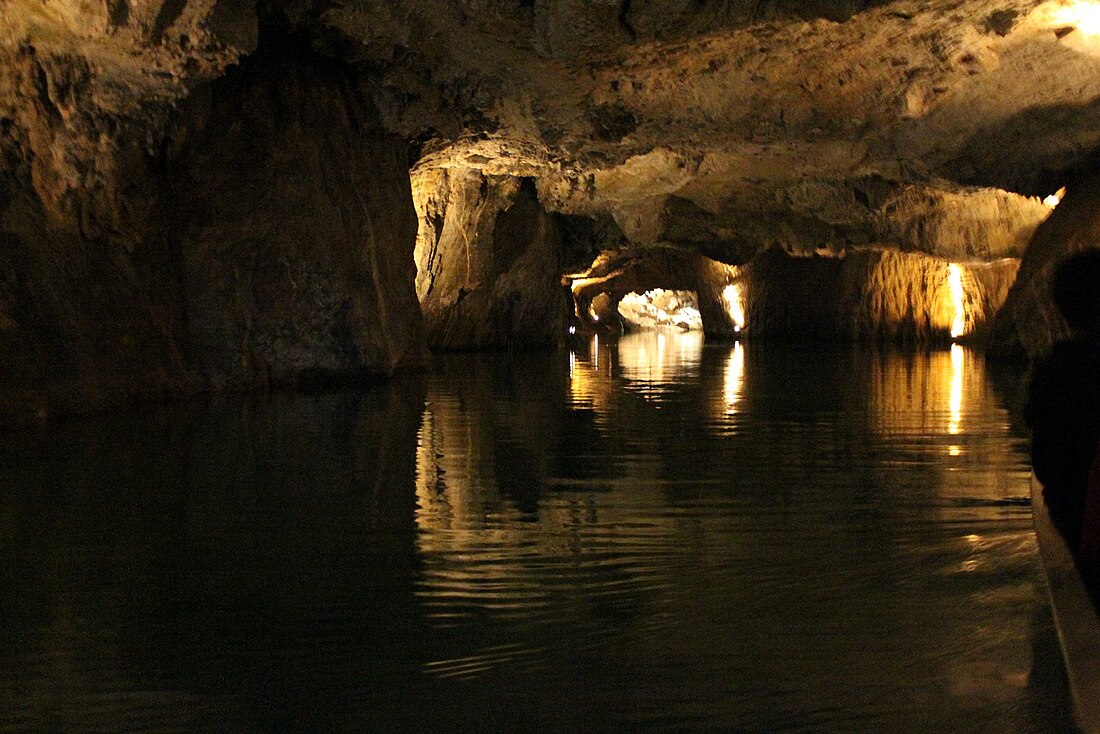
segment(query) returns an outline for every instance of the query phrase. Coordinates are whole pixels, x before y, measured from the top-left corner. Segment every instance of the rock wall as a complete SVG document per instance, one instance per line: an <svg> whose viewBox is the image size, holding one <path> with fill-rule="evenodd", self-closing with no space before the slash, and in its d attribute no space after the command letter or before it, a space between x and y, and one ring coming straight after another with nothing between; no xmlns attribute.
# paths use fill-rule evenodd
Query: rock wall
<svg viewBox="0 0 1100 734"><path fill-rule="evenodd" d="M949 282L949 262L921 254L881 250L858 251L841 258L817 257L792 257L773 249L750 262L738 275L746 315L744 333L749 336L903 341L924 343L948 339L957 313ZM1018 267L1018 260L1005 259L989 263L956 264L962 285L963 339L980 340L987 336L992 319L1003 302Z"/></svg>
<svg viewBox="0 0 1100 734"><path fill-rule="evenodd" d="M203 373L217 385L248 384L258 379L294 380L303 375L340 378L362 374L385 374L420 363L424 355L414 280L412 248L417 233L404 144L381 131L365 80L340 64L313 58L306 48L261 53L193 99L174 141L166 176L172 183L165 199L166 247L179 256L190 348Z"/></svg>
<svg viewBox="0 0 1100 734"><path fill-rule="evenodd" d="M990 349L991 356L1012 359L1035 358L1045 353L1054 341L1068 335L1068 330L1050 298L1048 287L1053 271L1064 258L1075 252L1100 245L1100 173L1089 173L1068 184L1065 196L1052 214L1037 230L1021 262L1018 276L995 323Z"/></svg>
<svg viewBox="0 0 1100 734"><path fill-rule="evenodd" d="M824 249L836 253L846 248L874 246L878 243L893 243L902 251L921 252L946 259L985 260L1021 256L1034 231L1052 210L1035 197L1026 197L999 189L905 184L878 176L864 176L841 182L807 179L788 185L769 198L740 201L734 197L708 203L709 210L675 194L658 203L651 227L640 236L675 243L732 264L741 264L771 246L806 255Z"/></svg>
<svg viewBox="0 0 1100 734"><path fill-rule="evenodd" d="M315 59L298 44L275 43L276 53L262 49L229 77L195 90L182 106L149 90L141 111L109 105L102 69L72 57L25 48L0 65L6 103L17 102L0 119L0 412L12 417L83 410L144 397L307 378L362 377L420 363L425 355L412 280L415 226L404 143L381 132L364 80L349 68Z"/></svg>
<svg viewBox="0 0 1100 734"><path fill-rule="evenodd" d="M171 254L153 245L149 235L160 190L146 136L163 124L164 111L151 104L149 113L110 114L98 105L108 103L94 70L82 56L46 52L29 45L0 60L0 83L7 108L0 112L0 310L0 413L21 416L114 403L130 396L192 388L197 376L188 369L182 347L184 324Z"/></svg>
<svg viewBox="0 0 1100 734"><path fill-rule="evenodd" d="M485 176L473 169L434 169L418 173L414 185L421 224L416 249L417 276L416 286L424 316L429 346L439 349L457 349L549 346L561 340L564 330L565 292L561 284L562 240L557 221L540 206L532 183L512 177Z"/></svg>

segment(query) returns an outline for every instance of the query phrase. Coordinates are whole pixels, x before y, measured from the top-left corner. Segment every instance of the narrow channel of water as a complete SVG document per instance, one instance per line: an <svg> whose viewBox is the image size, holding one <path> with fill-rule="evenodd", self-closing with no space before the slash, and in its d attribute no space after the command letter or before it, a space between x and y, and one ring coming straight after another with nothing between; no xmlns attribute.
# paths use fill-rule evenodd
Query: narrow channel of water
<svg viewBox="0 0 1100 734"><path fill-rule="evenodd" d="M699 336L649 333L602 343L594 339L560 355L460 355L438 358L430 374L355 394L274 397L128 412L2 436L0 479L0 731L401 731L735 730L749 732L1068 732L1068 704L1031 526L1025 438L1009 409L1020 383L1010 375L996 382L981 358L960 347L918 354L757 344L704 346Z"/></svg>

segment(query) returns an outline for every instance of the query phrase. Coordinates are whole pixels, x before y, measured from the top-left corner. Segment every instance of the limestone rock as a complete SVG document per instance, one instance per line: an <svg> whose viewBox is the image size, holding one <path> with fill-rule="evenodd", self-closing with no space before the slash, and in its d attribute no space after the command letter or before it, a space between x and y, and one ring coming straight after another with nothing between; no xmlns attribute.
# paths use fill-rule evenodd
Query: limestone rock
<svg viewBox="0 0 1100 734"><path fill-rule="evenodd" d="M417 287L431 347L453 349L547 346L560 340L564 332L565 292L561 284L561 237L555 220L539 206L533 184L510 177L486 177L472 169L453 169L445 171L428 170L417 177L415 188L421 224L416 253L418 269Z"/></svg>
<svg viewBox="0 0 1100 734"><path fill-rule="evenodd" d="M960 319L961 337L971 341L987 339L991 321L1005 300L1019 263L1010 258L988 263L959 264L917 253L903 253L892 250L862 250L841 256L792 256L776 248L766 251L742 266L728 266L696 254L669 248L645 248L602 256L588 273L572 282L581 320L599 295L608 294L614 304L627 293L656 287L696 292L706 335L727 338L740 334L755 338L776 338L907 341L924 343L948 340L956 319ZM961 291L957 304L950 283L952 265L957 270Z"/></svg>
<svg viewBox="0 0 1100 734"><path fill-rule="evenodd" d="M352 69L319 70L320 61L282 49L273 58L259 52L244 69L197 92L182 109L165 103L137 116L99 106L101 79L93 67L28 50L18 51L4 78L30 103L4 122L0 179L0 315L0 412L17 416L92 408L136 398L303 378L363 377L421 364L425 353L413 286L412 246L416 226L403 143L380 131L371 99Z"/></svg>
<svg viewBox="0 0 1100 734"><path fill-rule="evenodd" d="M258 378L293 381L301 375L389 374L399 368L419 365L424 357L420 320L413 285L415 272L411 254L417 227L402 143L382 132L367 89L353 71L290 47L255 56L186 106L165 175L172 183L165 198L166 247L179 258L190 346L204 373L219 384L252 383Z"/></svg>
<svg viewBox="0 0 1100 734"><path fill-rule="evenodd" d="M1018 277L1013 285L995 325L991 351L995 356L1035 358L1045 353L1054 341L1069 336L1066 325L1051 300L1048 288L1051 276L1059 263L1070 254L1084 249L1097 247L1100 242L1100 175L1091 173L1069 184L1065 195L1053 213L1037 230L1021 262Z"/></svg>
<svg viewBox="0 0 1100 734"><path fill-rule="evenodd" d="M550 344L560 337L565 298L559 278L604 248L620 285L695 289L708 333L731 332L724 288L744 280L748 331L922 337L941 333L940 291L947 264L960 263L973 280L975 329L1000 297L1004 279L1034 234L1007 322L1024 331L1010 337L1032 353L1057 330L1026 290L1057 253L1082 245L1088 226L1040 225L1049 211L1037 201L1090 167L1100 143L1100 46L1060 0L961 0L951 3L796 0L615 1L364 0L356 3L242 0L9 0L0 7L0 337L5 402L26 413L42 406L102 404L133 395L297 379L304 374L383 374L421 362L425 344L454 347ZM814 314L797 310L798 298L818 304ZM408 171L420 213L417 235Z"/></svg>

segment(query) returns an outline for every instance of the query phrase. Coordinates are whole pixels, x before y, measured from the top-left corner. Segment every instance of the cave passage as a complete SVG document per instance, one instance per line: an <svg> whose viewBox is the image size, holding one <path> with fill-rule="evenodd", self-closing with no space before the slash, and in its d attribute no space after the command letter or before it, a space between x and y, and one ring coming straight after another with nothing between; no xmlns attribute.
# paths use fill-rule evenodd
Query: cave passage
<svg viewBox="0 0 1100 734"><path fill-rule="evenodd" d="M1027 361L1041 357L1065 331L1047 286L1058 260L1100 242L1100 26L1092 0L519 0L263 0L0 0L0 580L0 731L303 731L638 730L1059 732L1071 725L1027 507L1026 437L1015 410Z"/></svg>
<svg viewBox="0 0 1100 734"><path fill-rule="evenodd" d="M703 324L697 296L693 291L671 290L656 288L642 293L630 292L619 299L616 310L625 331L649 330L663 328L677 329L683 331L703 331ZM595 301L592 305L594 312L598 313L601 307Z"/></svg>

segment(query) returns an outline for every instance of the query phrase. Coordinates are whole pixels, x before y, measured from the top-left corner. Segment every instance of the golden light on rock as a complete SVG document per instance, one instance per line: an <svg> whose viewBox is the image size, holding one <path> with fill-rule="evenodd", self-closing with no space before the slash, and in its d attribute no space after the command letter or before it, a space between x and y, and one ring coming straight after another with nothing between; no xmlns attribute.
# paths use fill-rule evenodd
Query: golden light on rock
<svg viewBox="0 0 1100 734"><path fill-rule="evenodd" d="M728 284L723 291L723 297L726 303L727 310L733 323L735 333L743 330L745 326L745 314L743 298L739 285L735 284Z"/></svg>
<svg viewBox="0 0 1100 734"><path fill-rule="evenodd" d="M964 292L961 267L953 263L948 266L948 286L950 290L953 317L950 330L950 334L953 339L961 336L965 333L966 321L966 314L964 300Z"/></svg>
<svg viewBox="0 0 1100 734"><path fill-rule="evenodd" d="M691 330L700 330L704 327L698 305L698 297L694 291L655 288L642 293L632 292L625 295L619 300L618 311L631 330L665 328L674 328L686 331Z"/></svg>

